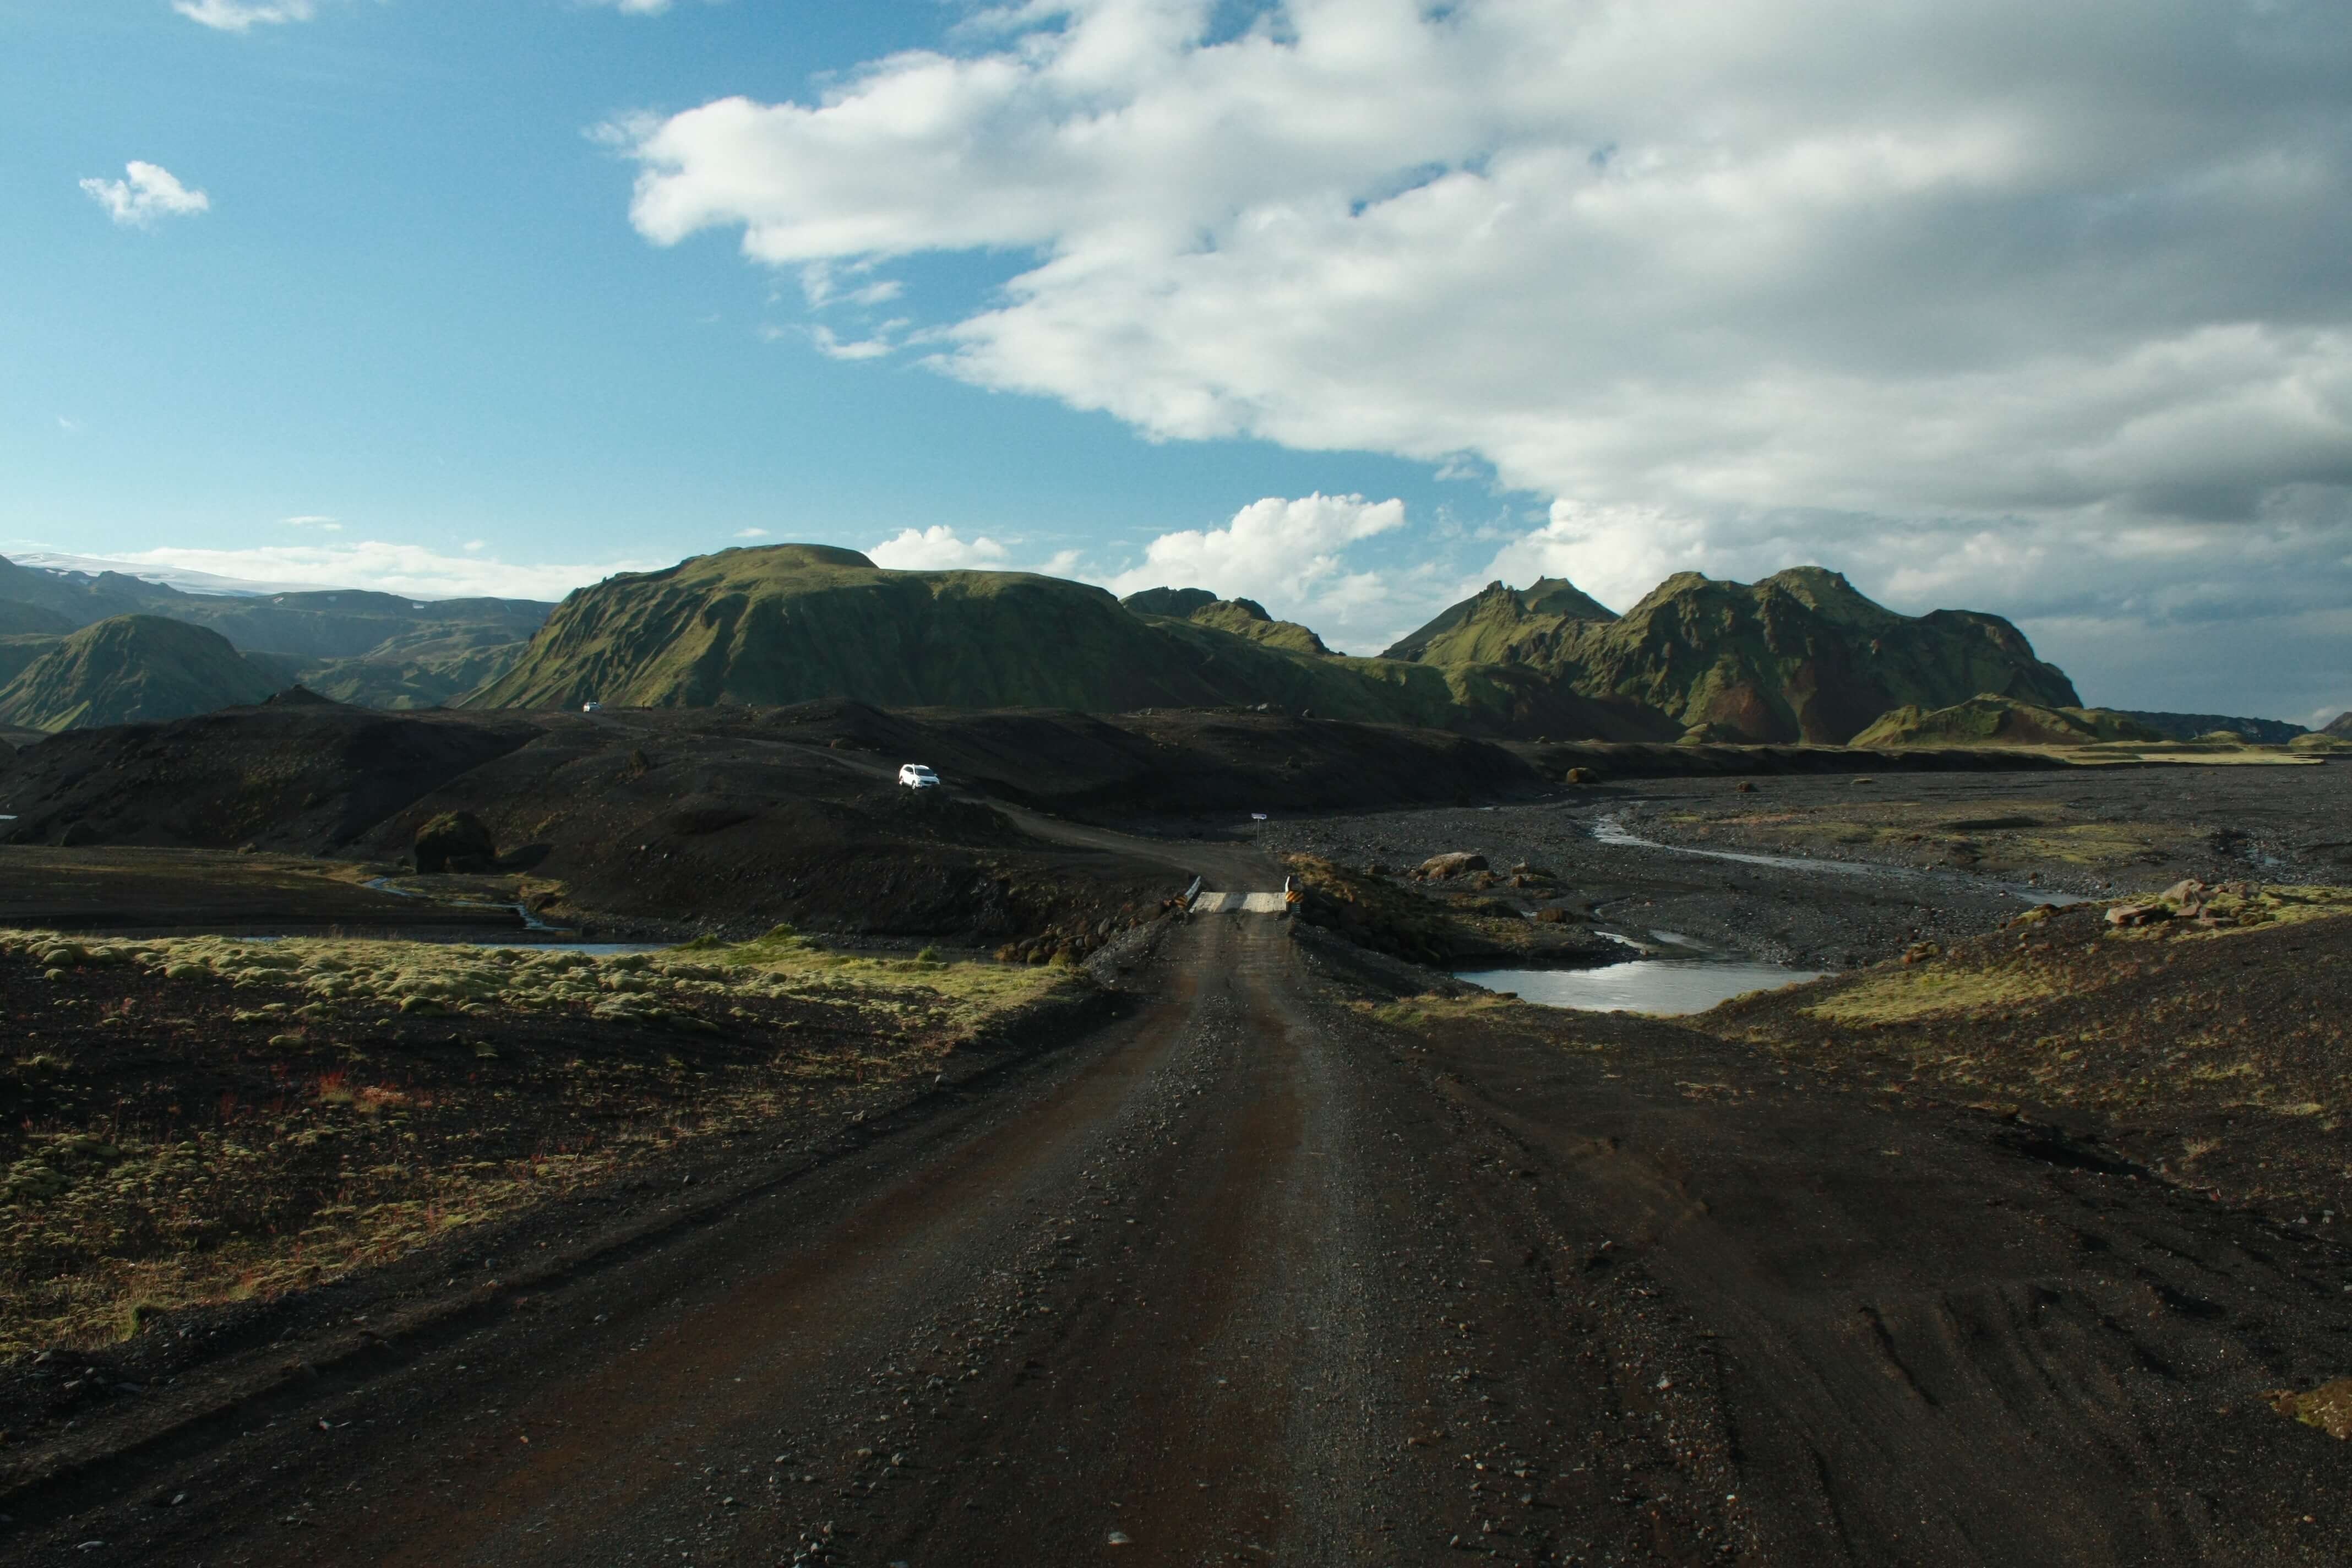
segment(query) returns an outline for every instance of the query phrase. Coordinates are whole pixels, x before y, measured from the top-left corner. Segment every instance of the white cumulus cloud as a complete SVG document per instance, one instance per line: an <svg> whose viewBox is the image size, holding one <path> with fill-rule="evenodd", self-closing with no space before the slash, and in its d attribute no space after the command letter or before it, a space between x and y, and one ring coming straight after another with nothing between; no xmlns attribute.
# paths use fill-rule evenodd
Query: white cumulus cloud
<svg viewBox="0 0 2352 1568"><path fill-rule="evenodd" d="M2091 539L2111 570L2100 615L2139 624L2231 551L2216 542L2288 514L2352 548L2352 9L2323 0L2232 0L2171 7L1715 0L1280 0L1239 26L1213 0L1032 0L990 12L942 46L872 59L807 102L730 97L616 131L639 165L632 220L655 243L730 227L751 258L800 274L813 310L846 277L930 252L1025 258L1003 288L904 332L951 375L1110 413L1157 438L1248 437L1489 468L1499 484L1562 503L1518 554L1602 562L1619 598L1660 565L1727 571L1850 552L1963 587L2039 592L2020 575Z"/></svg>
<svg viewBox="0 0 2352 1568"><path fill-rule="evenodd" d="M1343 557L1349 546L1402 528L1407 520L1402 500L1370 501L1360 495L1328 496L1318 493L1298 499L1264 498L1243 508L1223 528L1181 531L1161 534L1147 544L1141 563L1112 578L1107 585L1121 595L1151 586L1203 587L1225 598L1252 597L1283 618L1302 620L1340 641L1355 641L1349 634L1388 607L1391 588L1377 571L1351 570Z"/></svg>
<svg viewBox="0 0 2352 1568"><path fill-rule="evenodd" d="M201 190L190 190L167 170L153 163L134 160L126 164L126 179L85 178L79 182L80 188L106 210L118 225L146 227L166 216L194 216L210 210L210 197Z"/></svg>
<svg viewBox="0 0 2352 1568"><path fill-rule="evenodd" d="M1002 569L1008 554L1003 545L983 534L965 541L949 525L934 525L925 529L908 528L864 552L878 567L900 571L979 569Z"/></svg>
<svg viewBox="0 0 2352 1568"><path fill-rule="evenodd" d="M241 33L255 26L311 20L315 14L315 0L173 0L172 9L185 17L215 29Z"/></svg>

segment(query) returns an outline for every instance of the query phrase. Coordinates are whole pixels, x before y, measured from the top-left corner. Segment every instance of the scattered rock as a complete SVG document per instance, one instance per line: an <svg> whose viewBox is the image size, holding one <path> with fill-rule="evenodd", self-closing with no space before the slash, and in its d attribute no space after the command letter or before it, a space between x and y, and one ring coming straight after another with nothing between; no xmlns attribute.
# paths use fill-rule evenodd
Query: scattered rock
<svg viewBox="0 0 2352 1568"><path fill-rule="evenodd" d="M1941 955L1943 950L1938 943L1932 942L1920 942L1907 947L1902 957L1903 963L1909 965L1927 961Z"/></svg>
<svg viewBox="0 0 2352 1568"><path fill-rule="evenodd" d="M1443 879L1461 875L1488 870L1489 863L1482 854L1472 852L1451 852L1432 857L1422 863L1413 874L1423 879Z"/></svg>

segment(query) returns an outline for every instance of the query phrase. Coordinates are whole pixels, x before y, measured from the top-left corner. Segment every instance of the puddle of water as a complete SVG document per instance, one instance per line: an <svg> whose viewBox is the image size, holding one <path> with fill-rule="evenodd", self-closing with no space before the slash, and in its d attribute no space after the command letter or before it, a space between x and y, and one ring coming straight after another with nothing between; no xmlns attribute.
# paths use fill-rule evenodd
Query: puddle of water
<svg viewBox="0 0 2352 1568"><path fill-rule="evenodd" d="M1795 871L1916 880L1929 880L1940 874L1913 868L1805 857L1790 857L1699 848L1644 839L1630 832L1612 815L1594 821L1591 830L1595 842L1613 847L1634 847ZM1993 881L1979 883L2033 903L2063 907L2087 901L2086 897L2033 885Z"/></svg>
<svg viewBox="0 0 2352 1568"><path fill-rule="evenodd" d="M517 951L526 952L571 952L597 957L667 952L679 944L668 942L523 942L509 937L470 939L406 934L388 934L351 939L425 942L436 945ZM320 940L325 933L310 932L296 936L281 934L250 934L238 932L228 940L258 943L271 943L291 940Z"/></svg>
<svg viewBox="0 0 2352 1568"><path fill-rule="evenodd" d="M1583 970L1494 970L1457 972L1457 977L1496 991L1514 992L1524 1000L1550 1006L1593 1011L1626 1010L1654 1015L1678 1015L1700 1012L1748 992L1779 988L1820 977L1820 973L1761 963L1694 959L1644 959Z"/></svg>

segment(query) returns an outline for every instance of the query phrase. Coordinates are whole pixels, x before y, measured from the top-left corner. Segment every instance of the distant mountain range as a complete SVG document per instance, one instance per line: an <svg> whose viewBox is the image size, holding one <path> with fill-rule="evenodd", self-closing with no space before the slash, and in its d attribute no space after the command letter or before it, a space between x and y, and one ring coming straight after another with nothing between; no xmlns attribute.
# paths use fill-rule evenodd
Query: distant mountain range
<svg viewBox="0 0 2352 1568"><path fill-rule="evenodd" d="M1524 739L1845 743L1859 736L1917 734L1918 743L2038 735L2199 734L2224 728L2273 742L2302 731L2273 721L2085 710L2070 679L2002 617L1959 609L1907 616L1874 603L1834 571L1802 566L1747 584L1678 573L1621 616L1562 579L1486 586L1372 658L1336 655L1312 629L1198 587L1151 588L1121 600L1087 584L1019 572L889 572L848 549L791 543L722 552L577 590L560 605L496 598L427 602L352 589L249 595L193 594L119 573L68 573L0 564L0 722L46 730L194 712L298 683L336 700L383 708L762 705L843 697L889 708L1135 710L1243 707ZM158 618L215 633L217 644L173 638L143 621ZM183 669L135 679L141 659L175 661ZM86 630L127 616L142 623L93 640Z"/></svg>
<svg viewBox="0 0 2352 1568"><path fill-rule="evenodd" d="M207 628L223 637L278 687L299 682L337 699L385 709L426 708L446 704L495 677L514 659L554 606L542 602L481 598L422 602L385 593L337 589L270 593L192 592L115 571L90 573L39 568L0 558L0 678L12 678L45 648L24 638L56 638L114 616L149 616Z"/></svg>
<svg viewBox="0 0 2352 1568"><path fill-rule="evenodd" d="M278 680L244 659L221 634L184 622L141 614L106 618L62 637L52 638L0 689L0 724L53 731L183 717L227 706L262 701L279 688Z"/></svg>

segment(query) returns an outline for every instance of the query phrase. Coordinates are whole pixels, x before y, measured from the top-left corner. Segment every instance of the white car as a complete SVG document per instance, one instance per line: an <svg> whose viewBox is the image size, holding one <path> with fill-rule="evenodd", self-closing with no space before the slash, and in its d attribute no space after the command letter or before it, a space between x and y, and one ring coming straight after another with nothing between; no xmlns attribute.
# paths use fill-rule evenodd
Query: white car
<svg viewBox="0 0 2352 1568"><path fill-rule="evenodd" d="M919 790L940 787L940 780L931 768L926 765L911 763L903 765L898 772L898 784L904 787Z"/></svg>

